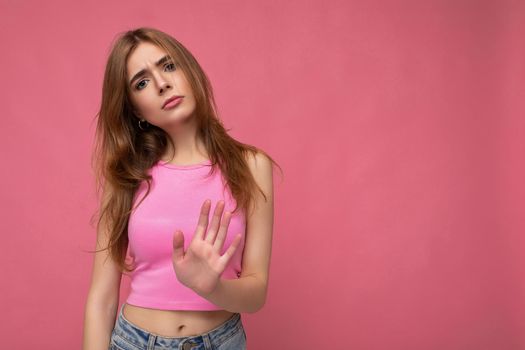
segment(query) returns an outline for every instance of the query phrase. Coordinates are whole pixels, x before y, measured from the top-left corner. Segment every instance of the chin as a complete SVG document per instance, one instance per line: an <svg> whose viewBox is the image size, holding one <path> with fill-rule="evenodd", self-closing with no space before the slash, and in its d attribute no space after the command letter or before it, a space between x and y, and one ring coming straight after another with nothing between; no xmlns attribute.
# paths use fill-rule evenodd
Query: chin
<svg viewBox="0 0 525 350"><path fill-rule="evenodd" d="M177 125L186 122L190 120L194 117L192 114L184 113L172 113L174 114L170 115L162 121L163 127L167 127Z"/></svg>

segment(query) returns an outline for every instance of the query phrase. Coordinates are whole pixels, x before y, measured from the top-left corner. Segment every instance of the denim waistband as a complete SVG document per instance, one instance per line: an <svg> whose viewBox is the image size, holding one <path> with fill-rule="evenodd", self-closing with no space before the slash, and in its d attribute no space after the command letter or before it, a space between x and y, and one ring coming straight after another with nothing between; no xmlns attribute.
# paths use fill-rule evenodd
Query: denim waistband
<svg viewBox="0 0 525 350"><path fill-rule="evenodd" d="M188 343L196 345L206 344L208 348L211 344L216 345L221 344L224 340L229 338L232 334L242 329L241 317L240 313L236 313L230 318L220 325L209 331L198 335L181 337L168 337L155 334L145 330L132 323L124 317L123 310L125 304L124 302L120 308L114 332L127 341L139 347L150 346L154 345L171 348L176 348L182 343Z"/></svg>

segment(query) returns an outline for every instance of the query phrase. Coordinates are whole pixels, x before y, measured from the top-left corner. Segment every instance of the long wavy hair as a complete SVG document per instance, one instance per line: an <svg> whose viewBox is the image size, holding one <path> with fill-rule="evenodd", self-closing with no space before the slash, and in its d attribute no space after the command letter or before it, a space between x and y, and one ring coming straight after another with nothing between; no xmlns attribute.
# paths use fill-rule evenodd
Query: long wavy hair
<svg viewBox="0 0 525 350"><path fill-rule="evenodd" d="M172 140L164 130L151 124L144 130L139 129L139 118L135 115L131 101L127 73L127 59L141 42L149 42L164 50L172 59L178 69L182 70L189 83L196 101L197 137L202 139L208 153L212 166L211 172L215 171L216 167L220 168L224 180L236 202L235 212L242 209L246 216L255 202L255 193L257 189L267 199L251 174L246 159L248 151L255 155L259 151L269 158L273 165L280 167L267 153L257 147L239 142L230 136L220 120L211 85L207 76L193 55L176 39L157 29L142 27L119 34L112 46L106 65L103 82L101 106L96 116L97 120L94 149L91 161L95 176L97 198L100 204L98 209L91 218L91 226L96 219L96 230L106 230L108 237L108 246L101 250L109 249L109 255L116 262L123 273L130 272L136 268L126 264L126 258L128 243L128 222L135 194L141 182L147 181L147 191L141 202L150 192L152 176L147 171L160 159L167 149L168 143L175 149Z"/></svg>

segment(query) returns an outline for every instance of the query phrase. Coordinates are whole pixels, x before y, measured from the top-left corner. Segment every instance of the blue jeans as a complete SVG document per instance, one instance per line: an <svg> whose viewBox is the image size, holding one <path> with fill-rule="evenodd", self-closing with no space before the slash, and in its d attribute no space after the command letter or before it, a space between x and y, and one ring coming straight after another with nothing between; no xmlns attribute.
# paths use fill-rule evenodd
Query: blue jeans
<svg viewBox="0 0 525 350"><path fill-rule="evenodd" d="M236 313L229 319L215 328L205 333L198 335L183 337L165 337L151 333L133 324L124 317L123 312L124 303L120 309L118 317L111 335L109 350L159 350L163 349L194 350L246 350L246 334L243 327L240 314Z"/></svg>

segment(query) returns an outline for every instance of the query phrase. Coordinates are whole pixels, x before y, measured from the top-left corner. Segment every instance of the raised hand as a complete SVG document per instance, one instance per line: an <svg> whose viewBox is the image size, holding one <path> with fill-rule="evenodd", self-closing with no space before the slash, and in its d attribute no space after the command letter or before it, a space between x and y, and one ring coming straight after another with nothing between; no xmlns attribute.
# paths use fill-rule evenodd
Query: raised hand
<svg viewBox="0 0 525 350"><path fill-rule="evenodd" d="M184 252L184 234L179 230L175 231L173 239L173 253L172 257L174 270L179 281L184 285L192 289L199 295L204 296L211 294L215 289L220 279L220 275L225 269L229 261L233 255L241 240L241 233L236 236L230 246L222 256L220 255L225 239L228 227L231 217L231 213L227 211L221 219L222 214L225 205L223 200L219 201L216 205L210 227L206 233L208 222L208 218L211 206L211 200L207 199L202 206L197 227L194 235L187 250Z"/></svg>

